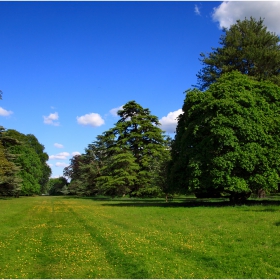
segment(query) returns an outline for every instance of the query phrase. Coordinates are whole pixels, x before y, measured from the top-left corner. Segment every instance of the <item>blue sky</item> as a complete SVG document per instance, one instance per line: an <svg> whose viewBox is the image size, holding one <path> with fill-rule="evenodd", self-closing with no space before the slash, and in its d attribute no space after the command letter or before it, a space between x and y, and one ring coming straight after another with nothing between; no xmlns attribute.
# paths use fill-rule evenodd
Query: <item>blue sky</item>
<svg viewBox="0 0 280 280"><path fill-rule="evenodd" d="M176 119L183 104L184 92L197 82L196 75L202 66L199 60L199 54L210 52L212 47L217 47L222 33L221 26L228 27L237 20L252 16L265 18L265 23L271 31L280 34L280 2L207 2L192 2L0 2L0 88L3 92L3 98L0 102L0 124L7 129L15 129L22 133L35 135L50 157L49 163L53 172L52 177L63 175L63 168L69 164L69 159L76 153L83 153L88 144L94 141L96 136L115 125L118 119L114 112L128 101L134 100L160 119L163 128L172 137L176 128Z"/></svg>

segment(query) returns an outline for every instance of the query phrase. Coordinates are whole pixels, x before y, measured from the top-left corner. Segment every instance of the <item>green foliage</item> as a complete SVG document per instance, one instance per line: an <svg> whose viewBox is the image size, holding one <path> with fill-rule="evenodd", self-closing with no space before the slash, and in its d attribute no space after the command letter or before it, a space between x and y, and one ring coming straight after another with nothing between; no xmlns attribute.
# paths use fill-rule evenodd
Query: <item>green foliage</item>
<svg viewBox="0 0 280 280"><path fill-rule="evenodd" d="M77 155L72 158L69 166L65 168L63 173L66 178L71 178L71 182L68 188L70 194L83 195L93 195L97 193L96 186L96 179L99 174L99 162L93 158L90 157L91 151L88 150L87 154L81 155Z"/></svg>
<svg viewBox="0 0 280 280"><path fill-rule="evenodd" d="M113 154L107 164L101 170L102 176L97 178L97 187L101 193L113 196L117 195L118 196L125 195L131 192L131 189L133 189L137 183L137 176L139 169L139 165L135 161L135 159L128 147L119 148L114 146Z"/></svg>
<svg viewBox="0 0 280 280"><path fill-rule="evenodd" d="M25 195L40 194L40 185L39 183L42 176L41 162L36 153L32 148L22 145L18 145L16 146L9 147L9 151L16 156L14 160L15 164L21 167L19 174L22 180L21 193Z"/></svg>
<svg viewBox="0 0 280 280"><path fill-rule="evenodd" d="M191 90L186 93L186 97L183 107L183 113L179 118L176 137L172 145L172 160L169 167L169 183L175 189L185 193L189 191L196 192L207 192L215 195L223 192L234 196L238 194L249 194L261 188L269 192L277 189L279 180L280 164L279 132L280 128L280 88L272 83L268 82L259 82L252 79L235 71L223 75L204 92L196 90Z"/></svg>
<svg viewBox="0 0 280 280"><path fill-rule="evenodd" d="M48 179L51 173L51 168L47 165L48 155L44 151L44 146L40 144L35 136L30 134L26 135L19 132L15 130L10 129L5 132L6 148L13 156L12 162L13 162L20 167L19 175L22 181L21 186L21 194L28 195L34 194L38 194L46 191Z"/></svg>
<svg viewBox="0 0 280 280"><path fill-rule="evenodd" d="M5 135L5 130L1 125L0 128L0 195L6 195L10 196L13 195L17 195L20 190L21 183L21 179L19 178L19 174L18 174L20 170L12 161L14 158L8 151L5 147L8 143L13 142L11 143L17 144L17 142L12 139L11 139Z"/></svg>
<svg viewBox="0 0 280 280"><path fill-rule="evenodd" d="M246 74L253 77L258 80L272 80L275 84L280 85L280 50L279 37L274 33L267 31L267 27L263 23L263 18L257 21L251 17L252 18L241 21L239 20L228 29L223 29L224 33L220 38L220 43L221 47L216 48L212 48L213 51L207 55L203 53L201 55L201 60L204 66L201 71L197 74L199 87L202 90L206 89L224 73L230 72L236 70L243 74Z"/></svg>
<svg viewBox="0 0 280 280"><path fill-rule="evenodd" d="M161 163L169 152L167 148L167 141L164 136L162 130L158 127L159 123L158 118L150 113L150 109L144 109L134 101L130 101L123 106L123 109L118 112L120 119L111 131L115 137L115 143L111 147L112 154L116 154L131 152L137 166L131 165L132 171L127 173L134 176L137 175L137 180L133 179L133 186L131 186L129 194L132 196L136 196L155 195L159 193L160 189L157 183ZM121 167L115 166L115 170L123 168ZM126 179L131 181L131 177ZM133 174L137 170L136 175Z"/></svg>
<svg viewBox="0 0 280 280"><path fill-rule="evenodd" d="M58 177L60 178L50 178L48 184L49 194L52 195L64 195L68 194L68 190L67 186L68 184L67 179L63 177Z"/></svg>
<svg viewBox="0 0 280 280"><path fill-rule="evenodd" d="M70 166L64 169L64 176L68 176L71 180L69 190L74 193L94 194L98 192L104 194L114 196L119 196L128 194L131 196L153 196L157 195L161 192L163 183L161 170L169 155L168 142L164 135L162 130L157 126L159 125L158 118L150 113L149 109L144 109L134 101L129 101L118 113L120 119L113 128L98 136L94 142L88 146L83 155L72 158Z"/></svg>

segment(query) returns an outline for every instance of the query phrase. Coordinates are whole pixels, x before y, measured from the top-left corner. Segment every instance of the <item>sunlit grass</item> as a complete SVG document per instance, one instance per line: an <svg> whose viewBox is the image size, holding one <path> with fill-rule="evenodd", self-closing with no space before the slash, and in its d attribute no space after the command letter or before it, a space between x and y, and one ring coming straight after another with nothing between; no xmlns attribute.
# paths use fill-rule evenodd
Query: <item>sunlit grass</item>
<svg viewBox="0 0 280 280"><path fill-rule="evenodd" d="M91 199L55 197L31 197L6 200L0 200L0 218L1 222L0 239L0 278L150 278L255 278L279 278L280 274L280 206L263 206L187 207L183 204L177 203L167 205L164 201L150 204L139 201L120 200L96 201Z"/></svg>

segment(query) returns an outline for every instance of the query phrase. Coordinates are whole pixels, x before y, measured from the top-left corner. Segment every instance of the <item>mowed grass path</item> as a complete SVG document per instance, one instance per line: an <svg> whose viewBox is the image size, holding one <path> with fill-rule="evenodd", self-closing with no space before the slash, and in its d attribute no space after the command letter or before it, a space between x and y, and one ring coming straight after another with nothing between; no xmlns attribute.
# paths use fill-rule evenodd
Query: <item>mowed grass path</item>
<svg viewBox="0 0 280 280"><path fill-rule="evenodd" d="M90 199L58 197L32 197L26 198L0 200L0 278L135 278L274 278L280 278L280 206L185 207L178 202L167 207L163 201L155 204L142 201L97 201Z"/></svg>

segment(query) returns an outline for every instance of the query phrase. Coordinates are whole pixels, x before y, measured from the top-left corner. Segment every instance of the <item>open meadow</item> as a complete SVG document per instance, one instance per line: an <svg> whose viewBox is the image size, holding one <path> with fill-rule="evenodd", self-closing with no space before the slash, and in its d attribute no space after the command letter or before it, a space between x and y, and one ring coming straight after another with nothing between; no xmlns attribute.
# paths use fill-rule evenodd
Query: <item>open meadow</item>
<svg viewBox="0 0 280 280"><path fill-rule="evenodd" d="M143 278L272 278L280 278L280 203L275 201L235 206L222 202L202 202L197 204L195 198L183 199L175 199L170 204L158 199L138 200L134 199L105 199L41 196L43 197L22 197L18 199L0 199L0 219L1 223L0 238L0 278Z"/></svg>

